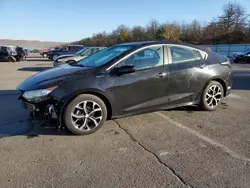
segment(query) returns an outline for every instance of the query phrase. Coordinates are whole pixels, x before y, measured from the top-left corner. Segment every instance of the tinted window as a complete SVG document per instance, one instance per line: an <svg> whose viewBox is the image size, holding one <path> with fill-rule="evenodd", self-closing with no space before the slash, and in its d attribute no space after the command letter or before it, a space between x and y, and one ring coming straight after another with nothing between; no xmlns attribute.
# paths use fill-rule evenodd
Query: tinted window
<svg viewBox="0 0 250 188"><path fill-rule="evenodd" d="M172 63L177 63L192 61L196 59L196 57L194 51L191 49L183 47L171 46L170 49L171 51Z"/></svg>
<svg viewBox="0 0 250 188"><path fill-rule="evenodd" d="M93 54L99 51L99 49L98 48L94 48L93 50L92 48L92 54Z"/></svg>
<svg viewBox="0 0 250 188"><path fill-rule="evenodd" d="M91 55L91 51L93 51L91 49L87 49L87 51L86 49L82 55L83 56L87 56Z"/></svg>
<svg viewBox="0 0 250 188"><path fill-rule="evenodd" d="M70 47L66 46L61 49L64 51L68 51L70 49L68 48Z"/></svg>
<svg viewBox="0 0 250 188"><path fill-rule="evenodd" d="M201 60L202 58L202 57L199 51L194 50L196 60Z"/></svg>
<svg viewBox="0 0 250 188"><path fill-rule="evenodd" d="M80 55L83 56L84 52L89 48L84 48L80 50L76 53L76 55Z"/></svg>
<svg viewBox="0 0 250 188"><path fill-rule="evenodd" d="M164 64L163 52L163 48L162 46L158 46L156 47L150 47L139 51L134 54L133 54L127 58L124 62L125 65L134 65L137 71L138 70L153 67L160 66Z"/></svg>
<svg viewBox="0 0 250 188"><path fill-rule="evenodd" d="M76 51L80 50L79 47L75 46L69 46L70 51Z"/></svg>

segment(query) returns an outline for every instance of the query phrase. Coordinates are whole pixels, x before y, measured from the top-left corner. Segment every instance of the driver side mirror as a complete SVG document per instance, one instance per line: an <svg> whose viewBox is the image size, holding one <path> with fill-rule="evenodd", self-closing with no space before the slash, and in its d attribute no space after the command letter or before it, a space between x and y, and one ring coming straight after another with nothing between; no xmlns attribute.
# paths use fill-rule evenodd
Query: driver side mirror
<svg viewBox="0 0 250 188"><path fill-rule="evenodd" d="M117 75L120 76L124 74L127 74L135 72L135 68L134 65L124 65L120 67L119 67L117 71Z"/></svg>

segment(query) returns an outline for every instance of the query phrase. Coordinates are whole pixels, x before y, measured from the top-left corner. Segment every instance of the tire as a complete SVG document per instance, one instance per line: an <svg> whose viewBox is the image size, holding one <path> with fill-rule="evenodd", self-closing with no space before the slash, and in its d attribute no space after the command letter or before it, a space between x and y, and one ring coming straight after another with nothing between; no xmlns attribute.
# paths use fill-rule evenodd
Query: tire
<svg viewBox="0 0 250 188"><path fill-rule="evenodd" d="M222 86L219 82L215 81L211 81L206 87L203 92L202 94L200 106L201 108L202 109L206 111L212 111L216 109L220 104L223 98L224 94L224 90ZM214 89L214 90L211 89L215 88Z"/></svg>
<svg viewBox="0 0 250 188"><path fill-rule="evenodd" d="M42 56L45 58L47 57L47 54L44 53Z"/></svg>
<svg viewBox="0 0 250 188"><path fill-rule="evenodd" d="M79 135L83 135L90 134L98 130L105 122L107 118L107 108L104 102L98 97L94 95L87 94L83 94L78 96L69 103L66 107L64 111L63 118L62 118L65 125L68 130L74 134ZM94 108L96 112L92 112ZM86 108L83 108L85 104ZM95 119L95 122L92 120ZM79 117L74 117L77 116Z"/></svg>
<svg viewBox="0 0 250 188"><path fill-rule="evenodd" d="M16 62L16 60L13 56L9 56L7 60L9 62L14 62L12 63Z"/></svg>
<svg viewBox="0 0 250 188"><path fill-rule="evenodd" d="M55 61L58 56L57 55L53 55L52 57L52 61L53 59Z"/></svg>

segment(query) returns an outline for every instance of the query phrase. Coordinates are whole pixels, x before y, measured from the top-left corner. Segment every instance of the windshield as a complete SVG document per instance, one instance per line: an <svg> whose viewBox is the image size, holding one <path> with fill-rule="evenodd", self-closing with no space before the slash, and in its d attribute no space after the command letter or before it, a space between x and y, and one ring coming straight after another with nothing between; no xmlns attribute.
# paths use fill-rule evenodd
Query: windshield
<svg viewBox="0 0 250 188"><path fill-rule="evenodd" d="M81 55L89 48L84 48L79 51L75 53L77 54L75 55Z"/></svg>
<svg viewBox="0 0 250 188"><path fill-rule="evenodd" d="M114 59L132 48L133 47L127 46L119 45L121 46L115 46L108 48L107 48L88 57L78 62L77 64L80 65L88 67L98 67L103 65Z"/></svg>

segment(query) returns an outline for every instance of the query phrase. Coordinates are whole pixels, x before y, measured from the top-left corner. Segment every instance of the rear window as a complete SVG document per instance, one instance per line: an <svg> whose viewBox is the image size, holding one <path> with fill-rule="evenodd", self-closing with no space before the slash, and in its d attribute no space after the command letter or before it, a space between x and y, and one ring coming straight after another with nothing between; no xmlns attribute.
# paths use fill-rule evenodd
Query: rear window
<svg viewBox="0 0 250 188"><path fill-rule="evenodd" d="M170 48L172 60L172 63L179 63L192 61L196 59L196 58L195 54L193 50L188 48L176 46L171 46Z"/></svg>

